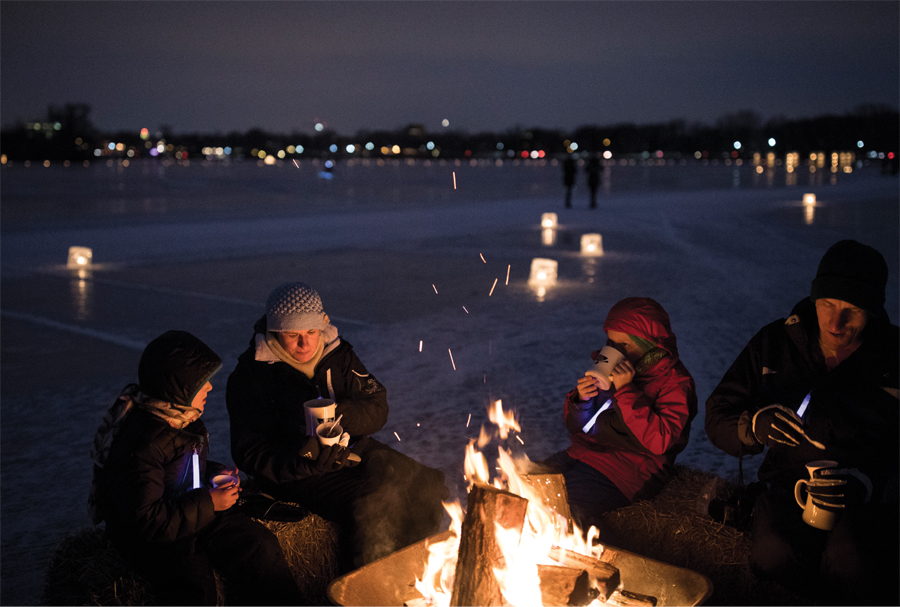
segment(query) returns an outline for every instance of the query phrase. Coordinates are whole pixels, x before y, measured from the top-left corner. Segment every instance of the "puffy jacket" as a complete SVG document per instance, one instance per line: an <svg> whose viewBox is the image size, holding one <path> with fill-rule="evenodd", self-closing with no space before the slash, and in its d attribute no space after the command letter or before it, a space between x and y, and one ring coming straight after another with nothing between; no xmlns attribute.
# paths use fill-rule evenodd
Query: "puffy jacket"
<svg viewBox="0 0 900 607"><path fill-rule="evenodd" d="M192 455L197 452L201 479L207 479L208 434L202 421L197 420L182 429L175 429L164 420L136 406L128 414L112 442L101 478L101 490L104 494L106 529L114 541L137 542L172 542L194 534L212 521L215 514L208 488L193 489ZM151 397L188 407L202 386L221 368L221 359L201 341L187 333L171 331L150 343L142 356L139 368L140 390ZM224 467L210 462L210 473Z"/></svg>
<svg viewBox="0 0 900 607"><path fill-rule="evenodd" d="M352 346L338 337L333 325L323 331L322 336L326 341L323 355L316 366L312 380L289 364L278 360L257 360L257 335L265 335L266 325L264 316L254 327L255 333L249 347L238 359L238 364L228 379L226 397L230 419L232 457L238 466L254 476L266 490L312 476L310 461L302 456L301 450L307 438L303 404L307 401L319 398L331 398L337 403L336 415L342 415L341 425L351 436L351 442L380 430L387 421L388 407L385 388L366 369L353 351Z"/></svg>
<svg viewBox="0 0 900 607"><path fill-rule="evenodd" d="M808 394L809 400L803 418L808 436L826 446L824 452L807 442L796 447L770 448L758 472L759 479L792 491L796 480L809 477L804 466L807 462L826 459L838 461L842 467L856 467L872 478L876 499L883 499L886 486L891 486L889 501L895 501L898 470L898 445L900 418L898 414L898 370L900 366L900 343L897 326L891 324L884 309L864 327L861 346L846 359L829 371L819 344L819 330L814 302L806 298L795 305L789 318L776 321L762 328L750 341L726 373L706 402L706 431L712 443L727 453L735 456L761 453L764 447L752 438L750 424L753 414L763 407L777 403L797 412Z"/></svg>
<svg viewBox="0 0 900 607"><path fill-rule="evenodd" d="M671 464L688 443L691 422L697 413L697 398L693 379L678 357L675 336L672 332L667 313L657 302L648 298L626 298L610 309L603 331L615 330L646 339L665 351L665 355L634 377L631 383L616 390L604 392L587 402L580 402L576 389L568 393L565 402L565 421L573 442L566 452L572 457L584 462L606 475L631 500L648 497L657 492L671 473ZM592 427L586 433L583 428L608 399L612 404L598 415Z"/></svg>

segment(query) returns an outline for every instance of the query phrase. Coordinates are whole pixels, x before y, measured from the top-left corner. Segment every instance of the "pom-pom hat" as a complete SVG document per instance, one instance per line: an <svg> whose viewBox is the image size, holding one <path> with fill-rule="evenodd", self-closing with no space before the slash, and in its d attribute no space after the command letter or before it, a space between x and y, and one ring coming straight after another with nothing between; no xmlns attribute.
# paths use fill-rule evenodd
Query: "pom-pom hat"
<svg viewBox="0 0 900 607"><path fill-rule="evenodd" d="M274 332L288 332L325 329L328 323L319 294L307 284L301 282L283 283L271 292L266 303L266 312L267 330Z"/></svg>
<svg viewBox="0 0 900 607"><path fill-rule="evenodd" d="M883 308L885 301L885 289L888 277L888 269L885 259L876 249L853 240L842 240L831 246L821 259L816 276L811 285L811 300L826 298L844 301L865 310L873 315L877 315Z"/></svg>

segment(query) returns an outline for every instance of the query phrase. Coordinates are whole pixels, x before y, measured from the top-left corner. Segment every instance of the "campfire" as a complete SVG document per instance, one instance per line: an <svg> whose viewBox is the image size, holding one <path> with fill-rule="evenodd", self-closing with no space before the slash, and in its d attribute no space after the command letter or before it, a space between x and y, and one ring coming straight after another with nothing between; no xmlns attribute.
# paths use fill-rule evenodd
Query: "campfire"
<svg viewBox="0 0 900 607"><path fill-rule="evenodd" d="M489 408L490 432L482 426L479 437L466 445L464 470L469 487L465 513L458 501L443 504L451 519L450 529L339 578L329 587L329 595L336 604L405 605L412 607L448 607L452 605L620 605L697 604L711 594L711 583L702 575L596 543L597 529L592 526L586 534L571 521L563 476L530 461L522 450L515 456L511 444L521 430L514 414L504 411L499 400ZM499 441L493 478L484 449Z"/></svg>

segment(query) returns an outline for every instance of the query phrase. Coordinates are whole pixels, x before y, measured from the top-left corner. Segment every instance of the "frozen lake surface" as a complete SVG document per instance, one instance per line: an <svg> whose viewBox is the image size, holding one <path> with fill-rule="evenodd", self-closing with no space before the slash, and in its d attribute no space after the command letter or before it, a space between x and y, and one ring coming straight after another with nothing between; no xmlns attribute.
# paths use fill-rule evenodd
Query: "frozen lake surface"
<svg viewBox="0 0 900 607"><path fill-rule="evenodd" d="M2 170L2 295L0 380L2 472L2 603L37 604L49 555L64 535L88 523L85 505L91 470L88 449L100 418L124 384L135 380L140 351L147 342L169 328L189 330L211 345L225 360L205 412L214 460L230 462L228 419L224 403L224 381L247 344L268 292L281 281L304 280L319 290L327 312L366 365L388 388L391 416L378 438L445 473L452 490L463 492L462 463L464 445L487 420L486 405L497 398L518 413L524 452L539 460L569 445L562 419L562 401L605 338L600 327L611 305L626 296L652 296L668 310L684 363L695 378L701 407L681 462L733 479L738 464L711 446L703 429L703 402L746 342L763 324L788 315L793 304L807 294L820 256L837 239L854 238L881 250L890 265L887 312L897 323L900 226L897 180L871 167L847 175L815 174L754 174L752 167L692 166L612 167L597 210L589 211L581 173L573 209L562 209L561 169L551 165L339 165L333 181L318 179L316 166L147 165L41 168L7 167ZM559 281L541 297L526 284L532 258L549 257L559 263ZM69 245L92 246L96 268L81 278L63 268ZM601 233L605 255L582 258L578 246L582 233ZM559 214L560 227L546 241L538 223L542 212ZM817 205L809 210L800 201L805 191L817 194ZM749 459L744 468L751 478L761 458Z"/></svg>

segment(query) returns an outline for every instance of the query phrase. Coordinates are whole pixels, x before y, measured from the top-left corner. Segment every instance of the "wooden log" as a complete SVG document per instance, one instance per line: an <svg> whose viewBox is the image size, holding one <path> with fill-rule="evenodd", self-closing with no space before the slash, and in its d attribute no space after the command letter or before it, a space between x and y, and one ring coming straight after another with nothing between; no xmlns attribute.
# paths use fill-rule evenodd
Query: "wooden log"
<svg viewBox="0 0 900 607"><path fill-rule="evenodd" d="M569 507L566 487L563 475L555 471L551 468L535 462L528 462L524 465L520 464L518 470L520 476L532 489L544 505L567 519L571 525L572 517Z"/></svg>
<svg viewBox="0 0 900 607"><path fill-rule="evenodd" d="M613 594L620 584L620 574L618 569L612 565L604 561L568 550L562 550L555 548L549 552L550 558L567 567L576 567L586 570L594 588L599 592L600 600L604 601Z"/></svg>
<svg viewBox="0 0 900 607"><path fill-rule="evenodd" d="M620 607L656 607L658 602L657 598L649 595L645 595L629 591L623 589L613 592L605 604Z"/></svg>
<svg viewBox="0 0 900 607"><path fill-rule="evenodd" d="M505 562L496 537L496 526L515 531L520 537L524 523L528 500L512 493L484 484L476 483L468 494L466 514L461 527L457 563L450 605L455 606L485 606L492 607L504 605L504 600L498 583L492 569L505 567Z"/></svg>
<svg viewBox="0 0 900 607"><path fill-rule="evenodd" d="M542 605L546 607L565 605L569 605L571 598L579 586L586 589L588 585L588 575L584 569L571 567L537 564L540 585Z"/></svg>

